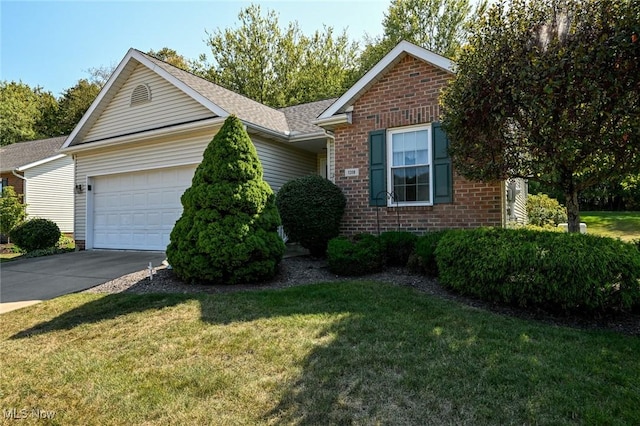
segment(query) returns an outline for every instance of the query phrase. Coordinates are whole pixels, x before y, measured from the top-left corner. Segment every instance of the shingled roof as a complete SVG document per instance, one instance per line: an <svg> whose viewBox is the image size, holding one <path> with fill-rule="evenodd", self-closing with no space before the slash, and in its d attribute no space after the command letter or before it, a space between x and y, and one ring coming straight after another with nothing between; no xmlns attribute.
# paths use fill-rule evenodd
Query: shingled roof
<svg viewBox="0 0 640 426"><path fill-rule="evenodd" d="M320 114L336 101L337 98L334 98L308 103L282 108L279 110L285 115L290 131L290 135L293 136L307 134L312 134L325 131L320 127L312 124L312 121L316 119Z"/></svg>
<svg viewBox="0 0 640 426"><path fill-rule="evenodd" d="M279 133L288 134L289 130L286 117L281 111L262 104L244 96L222 87L205 79L138 51L152 62L157 65L230 114L234 114L242 120Z"/></svg>
<svg viewBox="0 0 640 426"><path fill-rule="evenodd" d="M0 172L8 172L38 161L57 155L58 151L66 140L67 136L62 136L53 138L23 142L15 143L10 145L4 146L0 148Z"/></svg>

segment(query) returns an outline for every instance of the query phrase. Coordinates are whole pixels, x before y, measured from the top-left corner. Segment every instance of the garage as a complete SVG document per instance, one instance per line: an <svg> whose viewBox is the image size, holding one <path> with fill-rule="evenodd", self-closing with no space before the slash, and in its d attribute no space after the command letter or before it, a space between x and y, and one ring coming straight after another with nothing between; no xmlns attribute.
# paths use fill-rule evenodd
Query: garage
<svg viewBox="0 0 640 426"><path fill-rule="evenodd" d="M91 192L93 200L93 248L103 249L148 250L164 251L169 242L170 233L176 221L182 213L181 196L190 185L196 166L167 168L95 177L90 180L92 187Z"/></svg>

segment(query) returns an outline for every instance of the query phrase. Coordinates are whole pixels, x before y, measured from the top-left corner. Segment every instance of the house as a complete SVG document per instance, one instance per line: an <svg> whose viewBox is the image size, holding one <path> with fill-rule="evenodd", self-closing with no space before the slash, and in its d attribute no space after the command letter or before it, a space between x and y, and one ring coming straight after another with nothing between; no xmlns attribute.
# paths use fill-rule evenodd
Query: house
<svg viewBox="0 0 640 426"><path fill-rule="evenodd" d="M0 181L2 186L13 186L16 192L23 195L27 213L29 218L42 218L49 219L55 222L63 233L72 235L74 230L73 226L74 204L74 166L72 158L58 151L65 142L66 136L47 139L16 143L0 148Z"/></svg>
<svg viewBox="0 0 640 426"><path fill-rule="evenodd" d="M440 114L439 95L449 80L454 77L454 64L448 59L404 41L399 44L314 121L332 135L329 150L330 176L346 195L348 201L342 224L342 232L346 234L400 229L416 232L447 228L490 226L504 226L510 222L525 222L524 200L526 200L526 185L521 181L483 183L470 181L457 174L447 153L448 140L438 121Z"/></svg>
<svg viewBox="0 0 640 426"><path fill-rule="evenodd" d="M182 210L180 198L185 189L189 187L196 167L200 163L205 148L230 114L234 114L242 120L256 148L264 170L264 178L275 191L292 178L318 173L326 176L326 161L327 133L311 121L333 102L322 101L279 110L266 106L135 50L130 49L100 93L66 141L63 151L73 156L75 163L75 183L78 189L75 198L75 226L76 246L82 248L164 250L169 242L169 235Z"/></svg>
<svg viewBox="0 0 640 426"><path fill-rule="evenodd" d="M75 225L76 245L81 248L164 250L169 242L169 235L182 210L180 196L189 185L205 148L230 114L235 114L244 123L262 162L265 179L275 192L290 179L310 174L319 174L332 180L343 190L348 200L343 232L347 233L376 231L379 219L384 230L400 228L420 232L430 229L487 225L500 226L507 223L506 204L507 187L504 182L487 184L466 181L456 174L446 153L446 139L436 119L439 115L438 94L447 80L454 75L450 60L403 41L340 98L277 109L268 107L136 50L130 49L101 92L64 144L62 151L73 156L75 164ZM412 138L418 142L399 143L395 140Z"/></svg>

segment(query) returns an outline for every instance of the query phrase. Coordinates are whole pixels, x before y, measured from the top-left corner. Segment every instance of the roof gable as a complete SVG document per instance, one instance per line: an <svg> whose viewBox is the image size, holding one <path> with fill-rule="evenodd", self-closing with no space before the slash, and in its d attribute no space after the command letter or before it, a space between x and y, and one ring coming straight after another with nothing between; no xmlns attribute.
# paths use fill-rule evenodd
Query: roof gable
<svg viewBox="0 0 640 426"><path fill-rule="evenodd" d="M335 115L347 112L354 102L366 92L405 56L410 55L415 57L449 73L454 73L454 63L449 59L428 50L406 41L401 41L370 70L348 90L332 104L321 114L318 117L315 123L321 125L325 122L331 120Z"/></svg>
<svg viewBox="0 0 640 426"><path fill-rule="evenodd" d="M130 49L118 66L101 91L68 138L63 148L80 144L108 107L111 102L118 94L138 66L142 65L159 76L210 111L212 116L225 117L234 114L249 126L284 136L289 135L289 128L285 114L281 111L268 107L169 64L151 57L135 49Z"/></svg>
<svg viewBox="0 0 640 426"><path fill-rule="evenodd" d="M9 172L15 170L34 163L41 163L50 158L59 155L58 150L61 148L67 137L63 136L52 138L16 143L0 148L0 172Z"/></svg>

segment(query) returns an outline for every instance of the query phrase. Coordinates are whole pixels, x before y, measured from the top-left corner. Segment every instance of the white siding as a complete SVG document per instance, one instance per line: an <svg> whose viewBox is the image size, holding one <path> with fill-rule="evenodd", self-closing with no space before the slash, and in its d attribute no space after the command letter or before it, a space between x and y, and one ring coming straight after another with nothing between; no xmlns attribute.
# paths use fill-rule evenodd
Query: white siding
<svg viewBox="0 0 640 426"><path fill-rule="evenodd" d="M120 145L88 152L78 152L76 159L76 183L91 184L91 178L118 173L132 172L200 163L205 148L214 135L192 135L188 137L159 140L141 144ZM276 192L289 179L316 173L316 155L281 144L254 139L254 143L263 167L265 179ZM75 205L76 221L75 225L76 239L86 240L87 197L91 195L86 190L85 193L77 195Z"/></svg>
<svg viewBox="0 0 640 426"><path fill-rule="evenodd" d="M25 201L27 205L28 218L44 218L54 221L63 233L73 233L74 229L73 223L74 207L74 169L73 160L68 155L25 170L24 175L27 180L25 188Z"/></svg>
<svg viewBox="0 0 640 426"><path fill-rule="evenodd" d="M507 222L512 223L527 224L528 220L526 208L526 203L528 192L528 187L527 183L524 179L518 178L506 181L505 186L505 198L507 201L506 206L507 210L506 214ZM515 198L510 201L509 197L510 188L515 191Z"/></svg>
<svg viewBox="0 0 640 426"><path fill-rule="evenodd" d="M85 141L101 140L107 138L195 120L215 116L212 112L143 65L138 65L129 78L103 112L84 138ZM136 106L130 106L130 98L133 91L139 84L147 84L151 92L151 102L144 103Z"/></svg>

